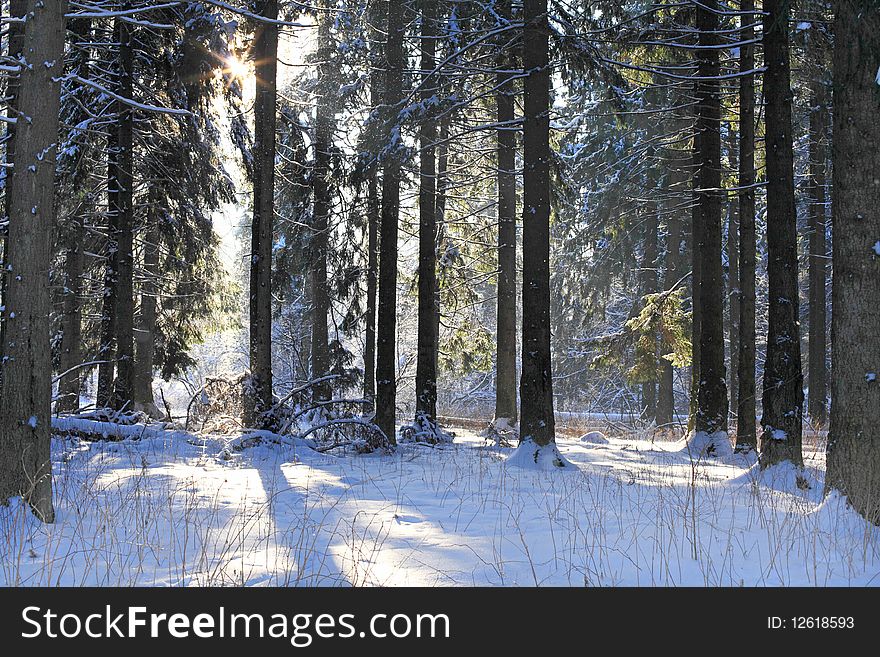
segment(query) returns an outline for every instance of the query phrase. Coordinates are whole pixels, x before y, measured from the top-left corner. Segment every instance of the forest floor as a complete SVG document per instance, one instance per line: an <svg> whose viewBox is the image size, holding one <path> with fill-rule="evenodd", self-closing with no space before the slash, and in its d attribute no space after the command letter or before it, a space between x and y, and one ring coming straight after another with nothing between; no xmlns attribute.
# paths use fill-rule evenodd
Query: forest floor
<svg viewBox="0 0 880 657"><path fill-rule="evenodd" d="M782 467L759 475L752 462L740 457L692 459L681 443L654 443L637 434L612 435L604 445L561 437L560 450L576 467L567 471L545 472L506 465L510 449L489 445L472 430L460 430L453 444L440 446L402 445L393 456L319 453L302 441L264 442L241 449L242 439L140 428L121 441L84 442L74 438L53 439L56 523L47 527L35 521L19 501L0 509L0 585L343 585L697 585L880 585L880 531L849 510L838 496L822 499L824 457L821 451L806 451L807 488L795 486L793 473Z"/></svg>

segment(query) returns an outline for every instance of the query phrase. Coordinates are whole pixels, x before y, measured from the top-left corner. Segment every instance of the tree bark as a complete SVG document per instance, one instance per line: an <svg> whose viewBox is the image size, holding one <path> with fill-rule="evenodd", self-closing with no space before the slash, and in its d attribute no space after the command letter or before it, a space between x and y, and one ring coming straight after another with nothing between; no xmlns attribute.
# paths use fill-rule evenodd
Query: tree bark
<svg viewBox="0 0 880 657"><path fill-rule="evenodd" d="M161 238L158 222L157 210L158 198L152 197L148 213L146 234L143 239L142 260L144 281L141 286L140 307L136 336L136 355L134 367L133 393L132 397L136 410L142 410L152 417L162 417L155 403L152 386L154 365L155 337L157 318L157 305L159 290L157 282L159 278L159 242Z"/></svg>
<svg viewBox="0 0 880 657"><path fill-rule="evenodd" d="M370 403L365 409L366 413L374 412L375 408L374 400L375 396L376 330L376 308L378 257L378 236L380 208L379 203L377 175L375 171L370 173L368 182L367 229L367 287L365 333L364 366L364 398Z"/></svg>
<svg viewBox="0 0 880 657"><path fill-rule="evenodd" d="M678 200L672 195L682 181L680 178L683 172L679 169L675 169L670 174L669 178L670 182L667 186L667 192L671 197L667 211L669 215L667 231L665 257L665 269L663 285L666 290L671 289L681 278L680 269L681 255L682 221L675 206ZM674 387L674 368L671 362L665 358L660 358L660 373L658 385L658 398L656 424L658 428L671 429L673 425L675 412ZM670 352L672 347L661 342L661 356Z"/></svg>
<svg viewBox="0 0 880 657"><path fill-rule="evenodd" d="M502 49L498 59L499 71L496 76L497 132L497 166L498 268L496 333L496 382L495 421L505 419L512 424L517 421L516 356L517 341L516 336L516 285L517 281L516 260L516 135L513 124L515 120L515 91L512 80L514 66L508 53ZM511 15L511 0L500 0L496 7L500 20L509 22ZM509 37L502 37L502 44L508 41Z"/></svg>
<svg viewBox="0 0 880 657"><path fill-rule="evenodd" d="M738 227L739 223L737 194L730 194L727 201L728 209L728 240L727 244L729 292L727 296L729 313L728 340L730 347L729 383L728 388L730 399L729 407L735 411L738 407L738 364L739 354L738 343L740 310L739 287L739 239ZM738 161L737 134L732 123L728 126L729 144L729 162L731 171L738 171Z"/></svg>
<svg viewBox="0 0 880 657"><path fill-rule="evenodd" d="M648 205L644 231L643 254L641 265L640 287L643 296L656 293L658 280L658 255L659 207L657 203L652 201ZM657 415L657 383L654 377L642 383L642 397L643 419L649 422L656 421ZM659 190L653 177L649 175L649 194L658 194ZM655 334L652 340L654 347L653 353L655 357L659 345Z"/></svg>
<svg viewBox="0 0 880 657"><path fill-rule="evenodd" d="M330 170L333 133L333 109L331 105L332 47L330 29L334 16L323 10L318 17L318 82L314 137L315 162L313 176L313 221L311 243L313 262L312 271L311 376L313 380L326 376L330 369L328 324L330 307L327 273L331 203L332 203ZM331 399L331 387L328 381L312 387L313 402L321 402ZM329 10L330 4L325 0L323 8Z"/></svg>
<svg viewBox="0 0 880 657"><path fill-rule="evenodd" d="M788 459L799 466L803 463L801 453L803 396L798 317L798 277L796 217L794 195L789 48L789 3L785 0L765 0L763 10L765 74L764 87L766 102L767 236L768 256L768 315L767 356L764 364L762 434L760 446L762 468Z"/></svg>
<svg viewBox="0 0 880 657"><path fill-rule="evenodd" d="M425 431L436 433L437 401L437 374L439 339L438 331L439 327L435 320L440 305L437 270L436 162L437 121L432 103L438 92L438 78L433 72L436 64L437 20L437 0L423 0L422 5L420 49L422 78L420 96L425 115L420 124L419 217L418 306L417 364L415 385L416 393L416 425Z"/></svg>
<svg viewBox="0 0 880 657"><path fill-rule="evenodd" d="M251 232L250 289L250 362L251 376L245 423L250 426L261 426L266 420L262 415L272 407L272 311L271 278L274 215L274 166L276 146L276 93L278 30L277 23L262 22L258 25L254 43L256 90L254 106L254 148L253 213ZM260 0L258 13L271 21L278 18L278 0Z"/></svg>
<svg viewBox="0 0 880 657"><path fill-rule="evenodd" d="M835 46L833 60L833 128L832 219L833 233L831 410L827 457L826 488L840 490L856 510L876 524L880 524L880 399L880 334L877 329L880 324L880 186L877 181L880 164L880 96L876 82L877 54L880 50L880 6L872 0L839 0L835 5Z"/></svg>
<svg viewBox="0 0 880 657"><path fill-rule="evenodd" d="M48 3L40 0L27 0L22 56L28 65L22 67L16 101L19 119L14 135L15 162L11 179L9 213L9 251L6 264L9 279L4 312L7 320L2 366L3 373L0 391L0 501L20 494L27 500L36 516L44 522L54 522L50 451L51 396L52 392L49 323L50 304L48 278L54 214L54 178L59 125L60 79L63 74L66 0Z"/></svg>
<svg viewBox="0 0 880 657"><path fill-rule="evenodd" d="M826 289L828 273L826 234L826 173L825 168L828 119L828 98L821 79L813 83L809 124L809 256L809 332L808 355L808 408L811 419L817 426L824 426L827 421L827 372Z"/></svg>
<svg viewBox="0 0 880 657"><path fill-rule="evenodd" d="M369 406L365 408L365 412L375 412L376 356L376 315L377 303L380 208L377 165L373 161L367 174L367 266L366 279L367 285L364 362L364 398L369 401ZM383 70L383 56L380 36L384 29L383 20L387 20L387 12L380 6L388 0L374 0L369 4L370 66L369 82L370 86L370 103L373 113L379 112L382 100ZM376 144L372 142L371 147L376 148Z"/></svg>
<svg viewBox="0 0 880 657"><path fill-rule="evenodd" d="M375 422L390 444L396 443L396 340L398 221L400 207L401 149L398 115L402 98L404 68L406 64L404 49L404 12L388 3L388 26L384 57L386 68L384 95L386 134L391 141L386 146L383 162L381 209L379 277L378 286L378 313Z"/></svg>
<svg viewBox="0 0 880 657"><path fill-rule="evenodd" d="M720 83L717 77L720 73L717 29L719 25L717 0L709 0L697 12L697 25L699 34L698 75L698 109L697 130L699 134L698 205L702 240L697 255L700 260L700 331L698 405L695 421L695 431L710 434L727 431L728 403L724 357L722 246L722 212L720 121L721 115Z"/></svg>
<svg viewBox="0 0 880 657"><path fill-rule="evenodd" d="M740 112L738 177L739 197L739 304L738 356L737 431L735 448L739 453L757 450L756 415L756 334L755 323L756 289L755 128L755 89L754 76L748 73L754 69L754 46L748 42L754 40L754 0L741 0L742 19L740 60L739 105Z"/></svg>
<svg viewBox="0 0 880 657"><path fill-rule="evenodd" d="M134 372L134 302L133 279L133 230L134 226L133 209L133 168L134 164L133 147L134 109L117 101L118 123L118 165L116 175L117 193L115 197L116 207L111 210L116 216L116 230L117 266L115 284L116 375L112 405L118 410L131 406ZM131 23L117 19L116 23L119 27L119 95L128 99L133 99L134 79L134 58Z"/></svg>
<svg viewBox="0 0 880 657"><path fill-rule="evenodd" d="M523 275L522 288L523 310L520 394L520 442L531 441L542 447L555 442L555 427L550 340L550 229L550 155L549 134L550 78L547 0L523 0L523 69L528 73L524 79L524 121L523 144L524 155L523 204Z"/></svg>
<svg viewBox="0 0 880 657"><path fill-rule="evenodd" d="M16 58L21 55L24 43L24 24L19 22L10 22L8 26L7 57ZM6 94L8 98L6 116L12 120L17 116L17 94L20 84L19 76L10 75L7 82ZM2 235L3 262L4 266L0 272L0 305L5 306L8 287L8 275L5 267L9 249L9 234L8 229ZM15 123L9 121L6 125L6 146L5 161L13 164L15 157ZM10 0L9 5L10 17L18 18L24 16L27 11L27 0ZM11 171L7 168L4 192L4 217L10 217L11 193ZM0 311L0 345L5 344L6 318L5 314Z"/></svg>
<svg viewBox="0 0 880 657"><path fill-rule="evenodd" d="M120 189L121 149L121 121L117 119L108 127L107 146L107 231L105 249L104 285L102 293L100 334L98 352L99 363L96 397L96 406L104 408L110 407L113 403L114 379L116 370L117 336L116 325L117 321L119 254ZM115 19L113 33L115 43L121 43L121 21ZM112 65L116 78L121 79L120 65L122 61L118 58Z"/></svg>
<svg viewBox="0 0 880 657"><path fill-rule="evenodd" d="M692 143L693 154L692 185L693 189L692 200L690 242L691 278L691 372L688 428L689 432L694 429L698 410L701 355L702 305L701 303L703 231L702 213L699 195L697 191L702 152L700 142L702 136L699 124L699 108L695 106L694 131ZM695 85L695 92L699 94L699 85Z"/></svg>
<svg viewBox="0 0 880 657"><path fill-rule="evenodd" d="M73 164L72 187L78 197L77 204L64 226L65 257L64 262L64 286L59 371L66 374L59 379L56 411L69 412L79 409L83 370L74 368L83 362L82 335L82 300L81 296L84 265L83 241L84 237L83 220L83 201L87 198L83 190L88 172L85 157L86 145L80 144L76 159ZM77 19L70 21L70 30L74 35L74 42L77 46L75 67L78 75L87 80L90 76L90 48L86 45L91 37L91 19ZM75 125L88 118L87 111L83 108L71 122Z"/></svg>

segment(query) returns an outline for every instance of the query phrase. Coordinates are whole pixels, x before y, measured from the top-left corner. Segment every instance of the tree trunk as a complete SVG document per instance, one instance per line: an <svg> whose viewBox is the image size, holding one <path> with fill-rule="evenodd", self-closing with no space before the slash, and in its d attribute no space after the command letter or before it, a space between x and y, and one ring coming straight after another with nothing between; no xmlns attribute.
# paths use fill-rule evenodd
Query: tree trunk
<svg viewBox="0 0 880 657"><path fill-rule="evenodd" d="M641 264L640 288L642 296L656 293L658 280L657 271L658 257L659 205L653 201L648 204L644 233L643 256ZM657 383L654 376L650 380L642 383L642 397L643 419L649 422L656 421L657 413ZM653 177L649 175L649 194L658 194L659 190ZM653 335L651 342L654 346L652 357L655 359L658 345L657 336ZM651 372L658 371L655 365Z"/></svg>
<svg viewBox="0 0 880 657"><path fill-rule="evenodd" d="M682 233L682 222L676 207L678 201L673 195L668 204L667 210L669 217L667 231L665 260L664 289L669 290L680 280L681 243ZM662 357L659 362L660 368L660 373L658 385L658 398L656 424L658 428L671 429L673 425L675 412L674 387L674 368L670 360ZM671 195L680 183L681 170L677 169L670 173L670 183L667 187L667 194ZM661 356L671 352L672 346L661 342Z"/></svg>
<svg viewBox="0 0 880 657"><path fill-rule="evenodd" d="M157 320L157 304L159 289L157 282L159 278L159 242L161 238L158 222L157 210L158 198L153 197L148 212L148 226L143 242L143 271L144 281L141 286L140 307L136 336L136 356L134 364L133 399L135 409L143 411L152 417L162 417L155 403L152 386L154 365L155 337Z"/></svg>
<svg viewBox="0 0 880 657"><path fill-rule="evenodd" d="M82 247L82 226L80 217L72 217L67 229L71 233L69 245L66 250L64 265L64 294L62 316L62 333L59 372L64 373L59 382L56 410L61 412L78 410L80 404L82 369L71 370L83 362L82 349L81 295L84 258ZM76 236L81 239L75 241Z"/></svg>
<svg viewBox="0 0 880 657"><path fill-rule="evenodd" d="M380 212L378 190L378 180L375 170L369 174L368 185L367 214L367 277L364 364L364 380L363 385L364 397L369 403L365 407L365 413L372 413L375 409L375 392L376 334L376 311L378 256L378 237Z"/></svg>
<svg viewBox="0 0 880 657"><path fill-rule="evenodd" d="M437 123L431 102L438 92L438 78L433 72L436 64L437 18L437 0L423 0L420 37L422 82L420 97L425 115L420 124L419 220L418 301L417 363L415 384L416 392L416 424L422 430L436 435L437 399L438 327L434 317L439 313L439 292L437 278L436 157Z"/></svg>
<svg viewBox="0 0 880 657"><path fill-rule="evenodd" d="M516 134L513 124L515 120L515 91L512 80L514 66L510 56L503 49L498 56L499 70L496 76L497 91L496 95L498 128L496 132L497 144L497 165L498 269L496 335L496 385L495 422L505 419L512 425L517 419L516 360L516 285L517 279L516 260ZM511 0L500 0L496 7L500 20L509 22L511 15ZM510 39L506 34L501 40L502 44Z"/></svg>
<svg viewBox="0 0 880 657"><path fill-rule="evenodd" d="M83 202L87 197L83 191L88 173L85 155L86 146L81 144L73 166L72 187L79 199L64 228L65 234L64 283L59 372L66 373L59 379L56 407L57 412L70 412L79 409L83 369L73 369L83 363L82 334L82 300L81 296L84 265L83 241L85 237L83 226L84 216ZM87 80L90 76L90 50L87 44L91 37L91 19L70 20L70 30L74 35L74 42L77 46L75 67L78 75ZM75 125L88 118L88 114L83 108L71 122Z"/></svg>
<svg viewBox="0 0 880 657"><path fill-rule="evenodd" d="M698 205L702 240L697 255L700 260L700 354L698 397L698 408L695 420L695 431L710 434L727 431L728 403L724 357L722 246L722 209L720 124L721 112L720 83L717 78L720 73L717 29L719 25L717 0L709 0L696 12L700 48L698 58L698 117L696 129L699 134Z"/></svg>
<svg viewBox="0 0 880 657"><path fill-rule="evenodd" d="M688 425L688 432L694 429L698 407L701 355L702 303L701 305L703 230L700 197L697 191L701 157L701 134L699 126L699 108L695 108L694 130L692 147L693 151L692 187L694 188L692 199L690 242L691 278L691 311L692 319L691 342L691 372ZM699 85L695 85L695 92L699 93Z"/></svg>
<svg viewBox="0 0 880 657"><path fill-rule="evenodd" d="M368 172L367 225L367 286L364 363L364 398L369 401L369 407L364 412L375 412L376 318L377 301L380 206L378 183L378 166L374 160ZM381 39L387 19L386 0L375 0L368 5L370 49L370 70L369 77L371 110L375 113L379 112L382 101L383 85L383 54ZM373 141L371 154L377 158L378 144Z"/></svg>
<svg viewBox="0 0 880 657"><path fill-rule="evenodd" d="M755 89L754 76L748 73L754 69L754 46L748 42L754 39L755 32L752 26L754 20L754 0L741 0L742 20L741 40L744 44L740 50L739 70L740 74L739 101L740 116L739 131L739 170L738 174L739 200L739 314L738 353L737 434L735 444L736 452L746 452L757 449L756 418L756 335L755 322L756 288L755 129Z"/></svg>
<svg viewBox="0 0 880 657"><path fill-rule="evenodd" d="M730 409L738 409L738 364L739 352L738 345L740 307L739 290L739 250L738 227L739 221L737 195L728 195L728 247L727 251L729 268L728 272L729 292L728 296L729 320L728 332L730 349L729 383ZM728 126L729 144L729 163L731 172L738 170L737 134L732 123Z"/></svg>
<svg viewBox="0 0 880 657"><path fill-rule="evenodd" d="M118 155L116 207L112 210L117 218L117 233L116 237L117 261L115 302L116 318L115 324L116 342L116 376L113 399L113 405L117 410L131 406L134 372L134 302L133 279L133 165L133 137L134 109L117 101L118 123ZM132 100L134 81L133 76L134 59L131 23L117 19L120 39L119 60L119 95Z"/></svg>
<svg viewBox="0 0 880 657"><path fill-rule="evenodd" d="M24 42L24 24L19 22L10 22L8 26L7 56L12 59L19 57L22 53ZM0 271L0 306L5 306L8 287L8 274L6 268L9 246L9 234L8 229L2 235L3 267ZM17 94L20 84L19 76L9 75L5 94L8 98L6 116L11 119L15 119L17 115ZM13 164L15 157L15 123L9 122L6 126L6 146L5 161ZM12 197L11 186L11 170L5 169L4 217L10 217L10 209ZM27 11L27 0L9 0L10 17L24 17ZM5 344L6 319L5 313L0 312L0 345Z"/></svg>
<svg viewBox="0 0 880 657"><path fill-rule="evenodd" d="M528 72L524 80L524 125L523 140L524 154L523 207L523 272L522 371L520 383L521 423L520 442L530 441L541 447L555 443L555 424L551 362L549 259L550 255L550 161L549 128L550 82L547 0L524 0L523 9L524 28L522 54L524 71Z"/></svg>
<svg viewBox="0 0 880 657"><path fill-rule="evenodd" d="M262 426L266 420L262 415L272 407L272 307L271 280L274 210L274 166L276 146L276 90L278 31L277 23L262 22L258 25L254 43L255 73L257 81L254 105L254 148L253 213L251 234L250 285L250 359L251 379L245 421L248 426ZM262 0L259 5L259 15L271 20L278 19L278 0Z"/></svg>
<svg viewBox="0 0 880 657"><path fill-rule="evenodd" d="M876 524L880 524L880 363L880 334L877 329L880 324L880 186L876 183L880 164L880 96L877 84L877 54L880 50L880 7L872 0L839 0L835 5L834 34L846 37L836 39L833 60L834 82L832 204L833 213L832 344L831 408L827 458L826 487L841 491L857 511Z"/></svg>
<svg viewBox="0 0 880 657"><path fill-rule="evenodd" d="M827 345L826 322L826 288L828 273L826 234L826 196L825 192L826 176L825 168L828 115L828 98L824 90L823 81L815 81L812 89L809 134L809 280L808 406L810 418L818 426L824 426L827 421L827 378L826 357Z"/></svg>
<svg viewBox="0 0 880 657"><path fill-rule="evenodd" d="M51 441L51 353L49 333L50 303L48 277L54 214L54 178L59 125L60 79L64 71L63 53L67 4L65 0L48 3L38 0L28 0L22 53L27 65L22 67L16 101L20 119L14 134L15 159L10 189L9 218L9 251L6 264L9 275L5 312L7 322L2 364L3 374L0 392L0 501L20 494L27 500L36 516L44 522L54 522L50 453Z"/></svg>
<svg viewBox="0 0 880 657"><path fill-rule="evenodd" d="M376 380L376 405L375 422L390 444L395 444L396 400L396 336L398 221L400 205L401 155L398 115L402 98L403 77L406 60L404 53L404 33L405 29L404 12L388 4L387 37L384 54L386 68L384 98L386 117L384 134L392 140L386 147L383 166L381 209L378 315Z"/></svg>
<svg viewBox="0 0 880 657"><path fill-rule="evenodd" d="M802 466L801 452L803 396L800 345L798 331L798 284L797 233L794 194L789 49L789 3L785 0L764 0L764 54L766 69L764 84L766 103L767 234L768 258L768 316L767 355L764 367L762 433L760 448L762 468L786 460Z"/></svg>
<svg viewBox="0 0 880 657"><path fill-rule="evenodd" d="M367 287L365 333L364 366L364 398L369 401L369 406L365 408L365 413L374 412L375 383L376 341L376 307L378 256L379 203L378 190L378 182L376 172L372 171L369 175L368 183L367 218Z"/></svg>
<svg viewBox="0 0 880 657"><path fill-rule="evenodd" d="M332 48L330 29L334 16L323 10L318 17L318 81L314 141L315 162L313 176L313 221L311 243L312 269L311 376L313 380L326 376L330 369L328 325L330 306L327 273L331 202L331 177L330 172L334 109L331 105ZM328 381L313 386L312 398L315 403L331 399L331 387ZM330 3L325 0L324 8L329 10Z"/></svg>
<svg viewBox="0 0 880 657"><path fill-rule="evenodd" d="M118 237L119 233L120 181L121 156L120 143L121 139L120 120L116 120L108 127L107 148L107 231L105 249L104 285L102 293L100 333L98 351L99 364L96 397L96 405L100 408L110 407L113 402L114 377L116 368L116 336L119 257ZM116 20L114 27L114 42L121 43L121 21ZM119 68L121 62L117 60L115 68ZM117 69L116 75L121 76Z"/></svg>

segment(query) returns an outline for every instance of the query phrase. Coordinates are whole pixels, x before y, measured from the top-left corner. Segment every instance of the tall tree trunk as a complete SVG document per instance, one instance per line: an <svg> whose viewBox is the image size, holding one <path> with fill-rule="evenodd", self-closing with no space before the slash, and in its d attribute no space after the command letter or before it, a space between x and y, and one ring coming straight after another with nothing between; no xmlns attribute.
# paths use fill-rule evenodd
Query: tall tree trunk
<svg viewBox="0 0 880 657"><path fill-rule="evenodd" d="M656 294L657 290L658 277L657 272L658 256L659 206L655 201L648 204L644 230L643 258L641 265L640 286L642 295ZM651 380L642 383L642 397L643 419L650 422L656 420L657 414L657 380L652 376ZM655 194L660 193L653 178L649 176L649 193ZM656 358L658 343L656 334L650 339L653 346L652 358ZM651 371L656 372L657 368L652 366Z"/></svg>
<svg viewBox="0 0 880 657"><path fill-rule="evenodd" d="M12 59L19 57L22 53L24 42L24 22L10 22L8 26L7 49L7 56ZM8 79L6 88L7 104L6 116L10 119L15 119L17 115L17 94L20 84L19 76L11 75ZM8 274L6 268L9 246L8 227L2 236L3 267L0 271L0 305L5 306L8 287ZM5 161L10 164L14 162L15 156L15 123L9 121L6 125L6 146ZM12 197L11 186L11 169L5 169L5 175L3 215L8 219L10 215L10 209ZM10 17L17 18L24 17L27 11L27 0L10 0L9 4L10 12ZM5 345L6 315L0 311L0 345Z"/></svg>
<svg viewBox="0 0 880 657"><path fill-rule="evenodd" d="M699 31L698 82L698 113L697 130L699 137L698 201L702 238L698 256L700 260L700 351L698 405L694 430L708 434L727 431L728 404L724 358L722 244L721 146L720 135L721 101L720 97L718 35L719 24L717 0L708 0L697 12L697 26Z"/></svg>
<svg viewBox="0 0 880 657"><path fill-rule="evenodd" d="M437 277L436 156L437 127L436 113L431 104L438 91L438 77L433 73L436 63L437 22L438 16L436 0L423 0L422 5L420 49L422 78L420 97L425 115L420 124L419 219L418 304L417 363L415 384L416 392L416 426L436 436L437 398L437 374L439 339L438 328L435 317L439 312L439 293Z"/></svg>
<svg viewBox="0 0 880 657"><path fill-rule="evenodd" d="M105 249L104 283L102 294L98 352L99 363L96 397L96 406L103 408L109 407L113 404L114 378L116 369L117 335L116 325L117 321L119 255L118 235L119 237L121 173L121 120L117 119L108 127L107 146L107 229ZM113 35L115 43L121 43L121 20L115 20ZM121 62L119 57L116 61L110 64L117 78L121 78L120 66Z"/></svg>
<svg viewBox="0 0 880 657"><path fill-rule="evenodd" d="M85 234L83 228L85 199L89 198L83 190L88 172L85 156L86 144L80 144L76 159L73 164L72 187L78 196L74 211L65 223L64 230L65 257L64 262L64 289L59 369L63 376L59 379L56 410L61 412L78 410L79 406L83 370L75 368L83 363L82 334L82 302L81 295L84 264L83 242ZM91 37L91 19L77 19L70 21L70 30L74 35L74 42L77 48L75 65L77 74L84 79L90 78L90 50L87 44ZM87 111L83 108L71 122L75 125L89 118Z"/></svg>
<svg viewBox="0 0 880 657"><path fill-rule="evenodd" d="M449 186L448 166L449 162L449 150L448 145L450 122L450 117L448 113L440 120L439 129L437 155L437 169L435 197L435 214L437 225L437 248L441 250L445 235L445 217L447 198L447 190ZM434 317L435 333L438 337L438 353L439 351L440 321L441 321L440 304L438 299L435 309ZM438 296L442 281L439 276L440 272L438 270Z"/></svg>
<svg viewBox="0 0 880 657"><path fill-rule="evenodd" d="M250 395L246 408L245 422L250 426L262 425L266 420L262 415L272 407L272 310L271 277L274 215L274 166L276 146L276 93L278 30L277 23L262 22L258 25L254 43L256 90L254 106L254 148L253 213L251 233L250 285L250 368L251 372ZM278 0L261 0L258 13L271 21L278 18Z"/></svg>
<svg viewBox="0 0 880 657"><path fill-rule="evenodd" d="M376 346L376 308L378 257L378 236L380 208L379 203L377 175L375 171L370 174L368 182L367 231L367 285L364 362L364 398L370 402L366 412L374 412Z"/></svg>
<svg viewBox="0 0 880 657"><path fill-rule="evenodd" d="M669 216L667 230L665 260L665 269L663 285L665 290L670 290L681 278L680 270L681 252L682 222L676 207L678 200L672 195L682 181L680 179L682 172L679 168L670 173L667 189L670 199L666 210ZM659 362L660 372L658 386L658 397L656 423L658 428L671 429L674 421L675 410L674 389L674 369L671 361L662 357ZM672 345L661 342L661 356L670 353L672 349Z"/></svg>
<svg viewBox="0 0 880 657"><path fill-rule="evenodd" d="M134 226L133 209L133 145L134 109L117 101L118 123L118 155L116 207L114 211L117 217L117 233L116 237L117 259L115 320L116 343L116 375L113 404L117 410L131 406L134 372L134 302L133 279L133 230ZM119 95L132 100L134 84L134 59L131 24L117 18L119 29ZM131 3L125 3L123 7L129 7Z"/></svg>
<svg viewBox="0 0 880 657"><path fill-rule="evenodd" d="M14 134L15 159L10 188L8 252L6 266L10 275L4 310L7 320L2 365L3 374L0 391L0 501L20 494L27 500L36 516L44 522L54 522L50 455L52 373L49 328L50 301L48 276L54 215L54 177L59 124L60 80L63 70L66 0L48 3L41 0L27 0L22 55L27 64L21 68L16 104L20 119Z"/></svg>
<svg viewBox="0 0 880 657"><path fill-rule="evenodd" d="M767 354L764 367L762 433L760 447L762 468L788 459L797 465L802 465L801 443L802 439L803 383L798 325L798 275L796 218L794 194L789 47L789 4L787 0L764 0L763 41L766 70L764 84L766 104L767 234L768 258L768 317Z"/></svg>
<svg viewBox="0 0 880 657"><path fill-rule="evenodd" d="M524 28L522 54L524 71L529 72L524 79L524 122L523 145L524 154L523 207L523 276L522 287L523 309L522 338L522 371L520 383L521 417L520 441L530 441L541 447L555 443L555 424L551 362L549 259L550 255L550 160L549 129L550 83L547 0L524 0L523 9Z"/></svg>
<svg viewBox="0 0 880 657"><path fill-rule="evenodd" d="M808 370L808 408L811 419L817 426L824 426L827 421L827 376L826 357L827 343L826 320L826 287L828 274L826 234L826 196L825 192L826 176L825 166L826 158L825 144L827 136L828 115L827 98L822 80L813 83L809 131L809 214L810 228L809 251L809 319Z"/></svg>
<svg viewBox="0 0 880 657"><path fill-rule="evenodd" d="M380 208L378 182L378 167L375 160L370 166L367 176L367 285L364 362L364 398L370 402L365 412L375 412L376 319L378 272L378 243L380 216ZM388 0L374 0L369 4L370 66L369 80L371 109L374 113L378 112L382 101L383 69L383 55L380 40L387 14L382 5L386 4ZM379 145L374 142L370 145L377 150Z"/></svg>
<svg viewBox="0 0 880 657"><path fill-rule="evenodd" d="M379 280L378 284L378 315L376 385L376 405L375 422L390 444L395 444L396 400L396 340L398 220L400 206L401 152L402 145L397 138L387 146L383 164L381 211ZM406 64L404 49L404 33L405 29L404 12L388 4L387 37L384 54L386 68L384 96L386 136L399 134L398 117L402 96L404 68Z"/></svg>
<svg viewBox="0 0 880 657"><path fill-rule="evenodd" d="M689 432L694 429L698 410L701 352L702 307L701 299L702 281L702 268L703 230L702 213L699 194L697 190L701 159L701 134L699 122L699 107L695 106L694 131L692 143L693 168L691 173L693 191L692 200L690 241L691 277L691 311L692 319L691 342L691 372L688 425ZM699 85L695 85L695 93L699 94Z"/></svg>
<svg viewBox="0 0 880 657"><path fill-rule="evenodd" d="M857 511L876 524L880 523L880 359L880 245L880 186L876 183L880 164L880 95L877 84L877 54L880 50L880 6L873 0L838 0L835 5L833 76L833 127L832 220L833 232L831 413L827 457L826 487L841 491Z"/></svg>
<svg viewBox="0 0 880 657"><path fill-rule="evenodd" d="M515 91L512 80L514 66L510 56L502 47L498 58L499 71L496 76L497 132L497 166L498 268L496 346L496 387L495 420L507 419L509 423L515 423L517 419L516 362L516 278L516 135L513 124L515 120ZM500 0L496 7L500 20L510 22L511 14L511 0ZM511 38L506 34L501 41L503 45Z"/></svg>
<svg viewBox="0 0 880 657"><path fill-rule="evenodd" d="M152 386L153 378L156 327L157 323L157 304L159 289L157 282L159 278L159 242L161 238L159 227L159 199L152 194L147 221L147 229L143 240L142 259L144 281L141 286L140 305L136 335L136 356L134 364L133 399L136 410L142 410L152 417L162 417L155 403Z"/></svg>
<svg viewBox="0 0 880 657"><path fill-rule="evenodd" d="M324 9L318 17L318 81L314 141L315 162L313 177L313 221L311 241L312 269L311 378L314 380L328 375L330 368L328 325L330 306L327 273L328 260L329 222L332 201L330 168L333 133L333 110L331 97L332 55L333 47L330 30L334 16L329 12L330 3L324 0ZM313 402L321 402L331 399L331 387L329 382L323 382L312 387Z"/></svg>
<svg viewBox="0 0 880 657"><path fill-rule="evenodd" d="M739 223L737 195L733 194L728 196L727 204L728 208L728 234L727 251L729 268L728 273L729 290L728 299L729 316L728 339L730 350L729 385L728 390L730 398L730 408L734 410L738 408L738 364L739 352L738 345L740 308L739 289L739 240L738 227ZM729 162L731 171L738 171L738 161L737 134L732 123L728 126L729 146Z"/></svg>
<svg viewBox="0 0 880 657"><path fill-rule="evenodd" d="M757 449L756 417L756 330L755 325L756 285L755 130L755 90L754 75L749 73L754 70L754 47L750 42L755 38L754 21L754 0L741 0L741 40L744 44L740 50L739 72L741 76L739 83L739 170L738 175L739 203L739 302L737 424L735 448L737 452L747 452Z"/></svg>

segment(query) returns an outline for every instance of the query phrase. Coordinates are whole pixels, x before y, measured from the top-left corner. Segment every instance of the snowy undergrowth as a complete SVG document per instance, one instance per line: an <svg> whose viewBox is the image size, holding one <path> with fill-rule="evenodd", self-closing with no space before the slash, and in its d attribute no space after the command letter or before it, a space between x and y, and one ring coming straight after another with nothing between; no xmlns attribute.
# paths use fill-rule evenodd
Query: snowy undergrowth
<svg viewBox="0 0 880 657"><path fill-rule="evenodd" d="M453 445L403 445L394 456L317 453L301 442L278 443L150 431L122 441L90 443L56 439L53 444L57 523L47 527L36 522L19 503L0 508L0 585L636 585L880 585L880 533L834 496L821 500L824 465L822 454L807 453L807 489L790 485L788 473L759 473L747 457L693 458L674 444L662 446L632 437L610 436L607 446L560 439L559 451L574 466L565 474L533 468L508 467L512 449L489 446L480 437L462 432Z"/></svg>

